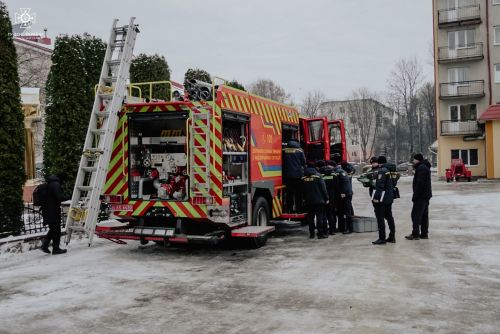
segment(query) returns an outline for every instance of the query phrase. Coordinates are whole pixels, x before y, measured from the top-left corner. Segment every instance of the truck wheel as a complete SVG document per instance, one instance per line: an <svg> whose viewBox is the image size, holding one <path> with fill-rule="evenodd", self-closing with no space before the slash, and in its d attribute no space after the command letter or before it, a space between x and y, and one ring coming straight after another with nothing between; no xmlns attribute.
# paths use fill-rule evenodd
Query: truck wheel
<svg viewBox="0 0 500 334"><path fill-rule="evenodd" d="M471 182L471 177L469 177L467 178L468 182Z"/></svg>
<svg viewBox="0 0 500 334"><path fill-rule="evenodd" d="M446 182L449 183L451 179L449 177L448 179L447 177Z"/></svg>
<svg viewBox="0 0 500 334"><path fill-rule="evenodd" d="M269 224L270 216L270 211L268 201L263 197L258 197L255 202L252 212L252 226L266 226ZM267 241L267 235L256 237L248 239L250 247L255 249L261 247L265 245Z"/></svg>
<svg viewBox="0 0 500 334"><path fill-rule="evenodd" d="M252 225L255 226L267 226L269 222L270 218L270 211L268 201L263 197L258 197L253 207L252 214Z"/></svg>

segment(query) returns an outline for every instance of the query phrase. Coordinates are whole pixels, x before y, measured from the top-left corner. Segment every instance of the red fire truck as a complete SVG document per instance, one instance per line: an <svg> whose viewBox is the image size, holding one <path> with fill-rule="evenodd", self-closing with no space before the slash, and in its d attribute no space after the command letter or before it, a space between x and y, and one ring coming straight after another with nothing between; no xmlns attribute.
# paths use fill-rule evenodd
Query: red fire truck
<svg viewBox="0 0 500 334"><path fill-rule="evenodd" d="M282 149L291 138L300 139L308 160L329 159L337 152L346 160L345 130L342 120L329 120L325 117L308 119L299 117L298 109L224 85L212 86L210 94L206 94L207 85L200 91L205 100L200 99L195 91L181 98L177 92L178 101L141 100L134 103L128 100L121 111L105 185L101 201L106 203L118 221L98 223L96 230L97 236L121 243L126 239L175 243L209 242L214 244L227 238L247 238L257 247L264 245L268 233L274 229L269 221L286 219L303 220L305 215L287 213L283 207L285 187L282 180Z"/></svg>

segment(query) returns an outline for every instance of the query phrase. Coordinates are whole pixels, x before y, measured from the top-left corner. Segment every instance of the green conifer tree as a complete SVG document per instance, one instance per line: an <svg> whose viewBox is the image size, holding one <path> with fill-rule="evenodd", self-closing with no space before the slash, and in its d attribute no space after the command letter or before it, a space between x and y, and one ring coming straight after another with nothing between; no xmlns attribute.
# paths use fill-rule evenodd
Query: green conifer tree
<svg viewBox="0 0 500 334"><path fill-rule="evenodd" d="M23 229L22 215L23 209L22 187L25 181L24 154L24 117L20 102L20 91L17 67L17 58L12 36L12 28L5 3L0 2L0 236L10 233L17 234Z"/></svg>

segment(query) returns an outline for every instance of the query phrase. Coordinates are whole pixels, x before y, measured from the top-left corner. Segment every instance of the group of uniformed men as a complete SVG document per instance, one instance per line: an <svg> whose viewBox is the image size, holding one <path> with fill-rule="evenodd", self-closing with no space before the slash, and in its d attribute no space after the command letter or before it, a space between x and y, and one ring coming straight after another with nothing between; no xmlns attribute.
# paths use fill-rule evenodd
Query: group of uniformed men
<svg viewBox="0 0 500 334"><path fill-rule="evenodd" d="M293 213L306 212L309 228L310 238L315 238L317 229L317 239L323 239L338 232L348 234L353 232L352 217L354 213L352 206L352 181L351 176L354 172L354 168L349 164L341 159L340 155L336 154L328 161L320 160L315 163L306 161L304 154L297 141L291 140L284 151L283 160L284 169L283 174L286 186L286 206L289 212ZM301 208L304 201L305 207Z"/></svg>

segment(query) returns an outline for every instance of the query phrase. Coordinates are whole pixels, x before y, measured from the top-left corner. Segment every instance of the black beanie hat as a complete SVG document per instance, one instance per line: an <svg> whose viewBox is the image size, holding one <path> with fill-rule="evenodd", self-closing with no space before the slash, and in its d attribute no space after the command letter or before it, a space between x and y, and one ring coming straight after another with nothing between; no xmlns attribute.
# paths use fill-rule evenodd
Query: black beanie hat
<svg viewBox="0 0 500 334"><path fill-rule="evenodd" d="M379 156L377 159L377 163L382 164L388 163L387 162L387 160L385 156Z"/></svg>
<svg viewBox="0 0 500 334"><path fill-rule="evenodd" d="M416 153L418 154L415 154L413 158L416 160L421 161L425 160L424 159L423 155L420 153Z"/></svg>
<svg viewBox="0 0 500 334"><path fill-rule="evenodd" d="M319 168L324 167L325 165L325 161L323 160L320 160L316 161L316 167Z"/></svg>
<svg viewBox="0 0 500 334"><path fill-rule="evenodd" d="M377 157L371 157L369 161L369 163L372 163L377 162L378 158L377 160Z"/></svg>

